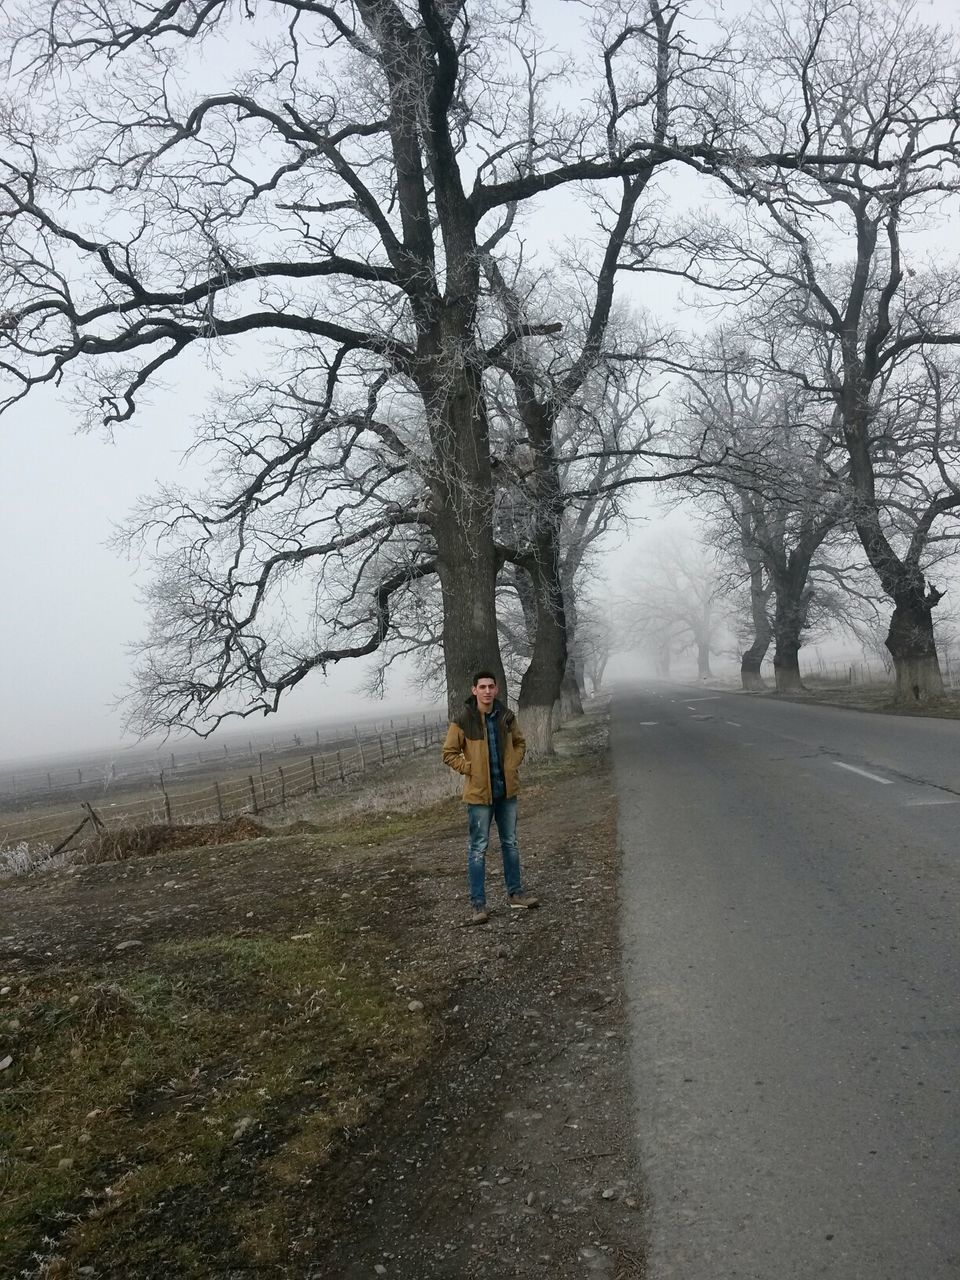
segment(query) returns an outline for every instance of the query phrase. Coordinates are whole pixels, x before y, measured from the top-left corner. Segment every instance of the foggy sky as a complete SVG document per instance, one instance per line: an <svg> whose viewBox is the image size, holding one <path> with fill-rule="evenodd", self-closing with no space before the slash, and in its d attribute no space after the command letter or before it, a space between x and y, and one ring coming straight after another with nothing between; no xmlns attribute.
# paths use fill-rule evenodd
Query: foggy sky
<svg viewBox="0 0 960 1280"><path fill-rule="evenodd" d="M0 469L0 582L2 586L0 760L121 743L122 716L113 706L132 670L127 645L142 635L146 620L137 595L143 579L137 565L106 546L114 524L123 520L139 497L163 481L199 479L199 472L183 461L194 419L215 379L208 354L177 359L175 378L137 413L136 423L120 426L112 442L97 434L75 435L69 403L45 387L0 418L3 465ZM363 675L357 664L341 665L326 678L312 677L290 695L281 720L286 723L350 714L369 705L356 691ZM577 22L584 10L549 0L532 8L548 39ZM920 19L956 22L956 0L929 0L916 6ZM642 300L654 311L677 293L674 288L644 277ZM390 704L422 697L396 678L390 687ZM557 217L557 201L551 203L551 225L555 236L572 232L574 226ZM745 1L721 6L729 16L749 9ZM535 216L530 227L539 235Z"/></svg>

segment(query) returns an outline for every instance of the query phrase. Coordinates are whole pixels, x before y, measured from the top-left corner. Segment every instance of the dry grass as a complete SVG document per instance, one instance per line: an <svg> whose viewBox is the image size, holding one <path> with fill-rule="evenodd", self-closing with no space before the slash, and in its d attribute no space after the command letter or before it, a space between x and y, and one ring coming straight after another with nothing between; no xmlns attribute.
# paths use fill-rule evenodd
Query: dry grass
<svg viewBox="0 0 960 1280"><path fill-rule="evenodd" d="M463 829L456 780L426 754L393 771L372 770L360 785L280 814L284 824L249 844L158 852L149 835L101 851L111 865L74 869L49 883L13 885L0 958L0 1058L13 1060L0 1074L0 1274L21 1280L58 1280L89 1266L104 1276L173 1276L194 1280L229 1274L305 1277L314 1243L339 1211L338 1154L369 1121L430 1071L443 1040L446 1008L462 980L464 944L453 918L437 929L436 886L453 895L453 869L438 868L434 850ZM558 759L533 769L528 794L562 783L583 766L575 759ZM596 727L586 722L567 740L574 751L590 753Z"/></svg>
<svg viewBox="0 0 960 1280"><path fill-rule="evenodd" d="M322 1171L346 1130L362 1121L429 1051L437 1032L430 1013L411 1014L396 993L397 974L372 936L318 919L304 935L240 937L212 931L183 940L159 943L137 956L136 967L56 964L4 984L5 1052L14 1058L0 1085L0 1271L8 1276L74 1275L78 1267L96 1264L98 1273L135 1276L165 1258L171 1274L207 1280L210 1259L228 1239L238 1268L271 1266L270 1247L305 1234L311 1200L290 1196ZM252 1202L263 1220L259 1230L248 1219Z"/></svg>

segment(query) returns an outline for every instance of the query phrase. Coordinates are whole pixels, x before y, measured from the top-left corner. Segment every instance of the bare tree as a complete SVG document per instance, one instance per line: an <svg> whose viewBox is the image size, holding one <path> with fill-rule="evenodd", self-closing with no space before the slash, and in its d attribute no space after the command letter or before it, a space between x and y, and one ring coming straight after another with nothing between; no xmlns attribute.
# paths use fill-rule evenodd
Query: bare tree
<svg viewBox="0 0 960 1280"><path fill-rule="evenodd" d="M228 345L255 334L263 379L284 389L292 373L301 396L326 403L325 422L372 418L394 398L418 400L421 428L416 522L431 550L376 579L370 556L353 589L367 601L364 642L298 646L294 659L269 672L262 661L267 629L243 642L254 619L222 598L220 610L193 611L203 648L228 609L221 654L211 667L168 688L168 666L152 648L158 684L148 705L157 722L215 723L218 692L255 689L250 708L268 708L307 671L378 646L390 628L391 600L432 561L441 588L445 671L451 706L458 703L477 664L499 666L495 597L497 569L484 368L528 333L524 325L501 332L488 350L477 341L483 258L504 239L522 202L575 182L631 182L674 157L655 128L657 79L644 87L638 59L626 71L614 132L589 95L577 109L559 105L553 86L526 74L536 39L522 1L502 12L476 4L371 0L340 4L271 0L236 23L227 4L117 3L108 11L73 0L11 6L6 31L13 84L44 107L7 109L0 190L7 306L0 338L9 404L40 383L74 378L92 416L112 425L129 420L150 388L192 348ZM662 6L611 4L594 25L601 52L597 91L609 102L617 44L641 39ZM169 659L181 663L191 646L186 599ZM283 547L282 572L307 559L305 547ZM270 595L270 581L262 580L257 612ZM193 86L221 79L223 87L206 93ZM411 527L407 508L393 528ZM46 89L59 76L58 98Z"/></svg>
<svg viewBox="0 0 960 1280"><path fill-rule="evenodd" d="M669 675L670 655L690 649L695 650L698 677L703 679L711 677L710 655L719 652L723 594L722 572L715 552L674 538L650 544L646 549L644 568L632 586L628 599L625 632L637 643L653 653L659 676Z"/></svg>
<svg viewBox="0 0 960 1280"><path fill-rule="evenodd" d="M774 333L766 344L750 344L742 332L720 330L695 349L682 376L682 414L689 435L700 441L701 451L715 460L712 467L685 483L713 501L717 545L724 547L730 560L746 566L755 638L740 660L744 688L761 688L760 665L771 639L775 642L774 667L778 693L800 691L799 653L816 593L810 577L815 555L848 513L835 406L827 396L806 389L774 368L782 355ZM772 617L766 604L773 595Z"/></svg>
<svg viewBox="0 0 960 1280"><path fill-rule="evenodd" d="M756 121L744 133L745 150L763 150L770 140L798 139L798 164L776 170L751 167L721 175L724 182L748 203L747 230L681 236L684 275L710 280L721 289L762 298L764 313L772 324L797 335L795 360L781 357L779 367L814 393L830 396L847 456L852 523L893 609L887 636L901 699L916 701L942 692L931 614L941 595L925 581L924 558L932 530L958 505L955 441L938 423L933 352L960 343L960 275L925 257L921 227L955 205L960 191L956 36L920 23L912 6L872 0L800 0L760 19L752 31L755 66L751 101L757 105ZM898 411L912 394L921 411L898 419ZM834 145L848 152L844 163L822 161ZM909 536L903 526L904 506L911 508Z"/></svg>
<svg viewBox="0 0 960 1280"><path fill-rule="evenodd" d="M284 525L257 528L269 553L258 566L243 536L243 503L262 516L256 459L272 474L286 467L284 442L250 437L243 492L229 493L223 509L189 501L190 516L174 520L175 546L154 592L174 606L170 630L160 609L144 667L140 716L143 727L183 723L209 731L223 715L268 709L310 671L380 647L397 621L398 598L432 571L440 583L445 678L451 710L457 706L477 665L500 667L496 613L495 504L484 371L532 331L522 323L481 342L482 262L512 234L516 211L528 200L574 184L629 184L669 162L738 163L722 96L685 77L686 108L672 115L669 139L657 130L663 81L655 29L673 10L661 0L605 0L592 14L589 48L600 55L595 72L581 62L572 73L596 91L563 103L549 77L529 76L536 39L524 0L498 7L458 0L268 0L240 12L222 0L122 0L105 7L80 0L10 0L4 26L12 100L0 115L0 256L6 285L0 344L5 405L47 382L76 385L88 417L112 426L132 419L141 401L193 351L228 352L257 370L254 388L277 388L281 416L303 400L300 422L284 418L283 437L306 461L318 406L323 450L354 422L374 433L392 427L387 407L399 402L418 433L402 443L416 454L416 480L371 522L313 540L308 518L287 541ZM282 592L299 572L307 596L313 570L322 579L355 570L291 644L282 627ZM754 159L758 166L797 163L780 145ZM241 397L225 400L249 432ZM626 45L647 49L633 60L617 56ZM239 558L230 582L216 575Z"/></svg>

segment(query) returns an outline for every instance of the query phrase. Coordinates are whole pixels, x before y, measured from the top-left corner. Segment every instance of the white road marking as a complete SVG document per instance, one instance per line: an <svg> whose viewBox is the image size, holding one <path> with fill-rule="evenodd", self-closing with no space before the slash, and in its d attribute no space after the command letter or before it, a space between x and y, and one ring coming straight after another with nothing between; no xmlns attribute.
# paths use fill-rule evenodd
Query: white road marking
<svg viewBox="0 0 960 1280"><path fill-rule="evenodd" d="M950 805L958 803L958 799L946 798L934 798L932 799L921 799L905 801L905 806L931 806Z"/></svg>
<svg viewBox="0 0 960 1280"><path fill-rule="evenodd" d="M720 700L720 695L713 695L687 700L694 703L707 701Z"/></svg>
<svg viewBox="0 0 960 1280"><path fill-rule="evenodd" d="M867 771L851 765L836 761L833 762L836 766L857 774L875 782L885 785L892 785L892 780L883 778Z"/></svg>
<svg viewBox="0 0 960 1280"><path fill-rule="evenodd" d="M736 727L743 727L740 723L727 720L725 723L731 726Z"/></svg>
<svg viewBox="0 0 960 1280"><path fill-rule="evenodd" d="M648 721L644 722L638 722L642 726L655 726L660 722Z"/></svg>

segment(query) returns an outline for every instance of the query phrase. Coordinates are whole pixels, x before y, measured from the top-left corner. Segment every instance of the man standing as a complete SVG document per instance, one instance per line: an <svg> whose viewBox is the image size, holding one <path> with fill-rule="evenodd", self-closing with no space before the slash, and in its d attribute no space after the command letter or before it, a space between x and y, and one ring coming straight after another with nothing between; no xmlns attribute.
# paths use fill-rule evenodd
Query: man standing
<svg viewBox="0 0 960 1280"><path fill-rule="evenodd" d="M498 698L497 676L485 670L475 674L471 694L461 715L450 724L443 747L443 763L465 776L463 798L467 806L469 831L468 858L469 891L473 912L470 923L480 925L489 921L485 892L485 857L492 819L496 820L500 841L508 900L511 908L526 909L539 906L537 899L523 891L516 833L519 768L525 752L525 741L515 716Z"/></svg>

